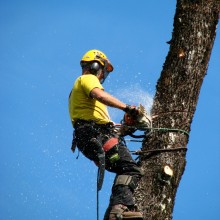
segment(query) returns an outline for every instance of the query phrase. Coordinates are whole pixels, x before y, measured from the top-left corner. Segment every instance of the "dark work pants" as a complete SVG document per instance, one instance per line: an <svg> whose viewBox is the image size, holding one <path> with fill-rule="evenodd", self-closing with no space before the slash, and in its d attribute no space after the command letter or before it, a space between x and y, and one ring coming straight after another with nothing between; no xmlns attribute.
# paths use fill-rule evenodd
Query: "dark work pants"
<svg viewBox="0 0 220 220"><path fill-rule="evenodd" d="M105 125L98 125L94 123L90 122L81 121L75 125L75 133L77 146L80 151L88 158L98 164L98 155L97 157L98 147L94 143L90 141L93 138L97 138L101 142L102 146L108 138L111 137L116 136L113 126L109 124ZM116 163L111 163L108 159L108 151L106 158L106 170L117 174L115 178L119 175L128 175L134 177L138 182L142 176L142 173L140 168L132 158L130 153L123 141L119 141L118 148L119 159ZM133 195L133 189L126 185L118 185L114 186L114 183L112 189L112 194L110 198L110 206L118 204L122 204L128 206L134 206Z"/></svg>

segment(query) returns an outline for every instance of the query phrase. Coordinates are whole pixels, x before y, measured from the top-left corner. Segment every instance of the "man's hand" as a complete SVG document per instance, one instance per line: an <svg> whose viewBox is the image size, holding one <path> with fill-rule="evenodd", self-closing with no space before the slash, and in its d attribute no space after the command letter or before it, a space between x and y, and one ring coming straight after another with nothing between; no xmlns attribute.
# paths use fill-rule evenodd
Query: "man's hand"
<svg viewBox="0 0 220 220"><path fill-rule="evenodd" d="M125 112L134 119L136 119L139 114L139 110L136 108L136 106L125 105L127 106L123 109L124 111Z"/></svg>
<svg viewBox="0 0 220 220"><path fill-rule="evenodd" d="M138 117L140 114L139 110L134 106L126 105L126 107L124 109L125 112L124 119L125 124L129 126L135 126L137 124L138 118Z"/></svg>

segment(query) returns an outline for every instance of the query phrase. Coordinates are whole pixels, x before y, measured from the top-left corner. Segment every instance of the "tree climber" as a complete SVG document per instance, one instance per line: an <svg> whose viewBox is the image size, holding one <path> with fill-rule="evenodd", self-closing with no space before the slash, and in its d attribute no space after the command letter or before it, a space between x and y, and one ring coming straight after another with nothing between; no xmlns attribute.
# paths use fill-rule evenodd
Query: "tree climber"
<svg viewBox="0 0 220 220"><path fill-rule="evenodd" d="M107 106L113 107L122 110L132 117L135 118L139 113L137 108L125 104L108 93L104 91L103 84L109 73L113 71L113 67L112 65L104 53L98 50L90 50L83 56L80 62L82 69L82 75L77 78L69 97L69 110L70 116L74 129L73 148L77 147L87 158L99 165L99 151L105 152L105 169L116 174L116 176L112 188L112 193L110 199L109 206L106 211L104 220L129 219L143 219L142 213L134 209L133 193L137 185L143 174L141 169L132 158L126 146L123 136L116 132L114 124L110 119L107 108Z"/></svg>

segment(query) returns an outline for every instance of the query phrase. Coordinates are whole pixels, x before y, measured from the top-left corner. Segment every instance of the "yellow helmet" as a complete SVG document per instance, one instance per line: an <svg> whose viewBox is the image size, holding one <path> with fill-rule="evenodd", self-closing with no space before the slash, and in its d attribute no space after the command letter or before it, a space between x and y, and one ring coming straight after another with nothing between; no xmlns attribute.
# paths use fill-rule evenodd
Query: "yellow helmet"
<svg viewBox="0 0 220 220"><path fill-rule="evenodd" d="M94 49L92 50L90 50L84 54L80 62L80 63L85 62L97 61L107 70L105 71L111 72L113 71L113 67L112 65L105 54L102 52L98 50Z"/></svg>

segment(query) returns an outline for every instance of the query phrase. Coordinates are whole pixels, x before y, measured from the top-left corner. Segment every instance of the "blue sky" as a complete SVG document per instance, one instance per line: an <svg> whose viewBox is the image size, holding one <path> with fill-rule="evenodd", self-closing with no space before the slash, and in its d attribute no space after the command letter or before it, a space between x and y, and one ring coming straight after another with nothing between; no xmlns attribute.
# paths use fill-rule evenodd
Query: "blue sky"
<svg viewBox="0 0 220 220"><path fill-rule="evenodd" d="M128 104L136 104L143 103L148 109L151 104L156 84L170 46L166 42L170 40L173 27L176 0L167 0L147 1L143 0L135 1L130 0L124 1L88 1L53 0L41 1L9 0L0 2L0 45L1 49L0 58L0 88L1 112L0 133L1 137L0 160L1 167L0 174L0 211L2 220L14 219L18 220L31 219L58 219L91 220L96 219L96 179L97 169L93 163L84 158L82 154L76 159L77 154L71 154L70 147L72 136L72 129L68 113L68 95L74 81L81 73L79 62L83 54L88 50L96 48L105 52L115 67L114 71L104 84L106 90ZM196 220L219 219L220 199L220 178L219 117L220 102L219 95L220 67L219 63L220 51L220 33L218 29L216 39L207 74L202 87L196 112L193 120L188 147L186 169L178 190L174 212L174 220L182 220L191 219ZM105 181L100 196L100 216L101 220L108 204L111 187L114 175L106 174ZM123 113L117 110L109 109L113 120L119 122L122 117ZM138 149L140 144L128 143L129 149Z"/></svg>

